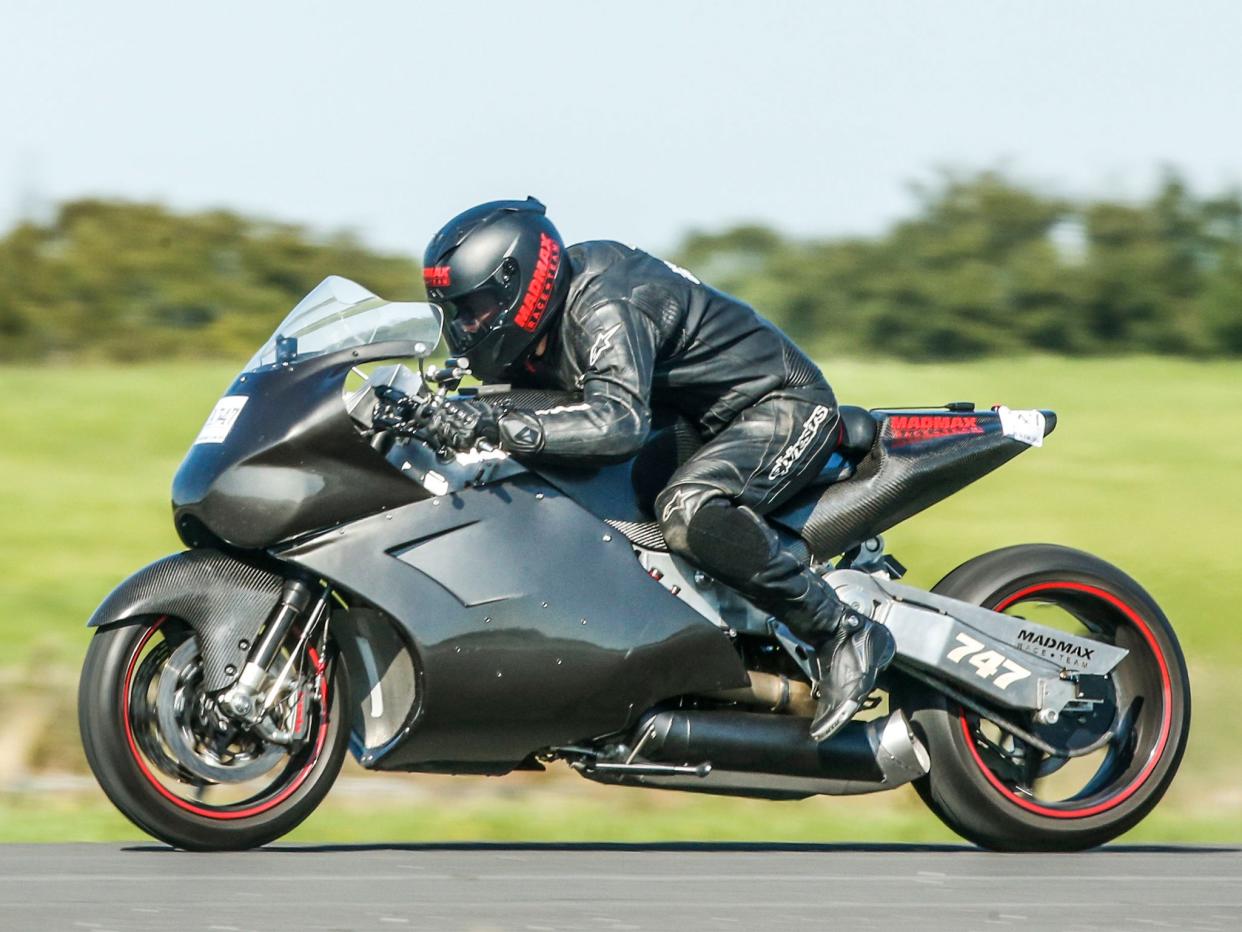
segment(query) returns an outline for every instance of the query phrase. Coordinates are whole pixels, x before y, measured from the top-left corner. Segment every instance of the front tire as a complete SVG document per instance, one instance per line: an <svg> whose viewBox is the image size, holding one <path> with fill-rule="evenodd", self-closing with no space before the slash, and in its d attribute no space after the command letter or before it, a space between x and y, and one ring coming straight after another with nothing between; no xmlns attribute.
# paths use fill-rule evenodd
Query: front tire
<svg viewBox="0 0 1242 932"><path fill-rule="evenodd" d="M1058 612L1081 633L1131 650L1107 682L1108 698L1117 708L1118 737L1097 755L1069 761L1042 756L993 722L964 708L936 691L901 676L897 697L931 756L931 770L915 787L933 812L955 832L984 847L1004 851L1072 851L1102 845L1133 827L1153 809L1172 782L1184 752L1189 730L1191 700L1186 665L1172 627L1156 603L1133 579L1103 560L1077 550L1051 545L1021 545L984 554L958 567L934 587L934 592L999 611L1015 611L1040 622L1039 612ZM1077 718L1092 727L1104 728L1085 714Z"/></svg>
<svg viewBox="0 0 1242 932"><path fill-rule="evenodd" d="M349 729L344 713L347 688L343 663L324 663L309 649L313 662L320 663L317 697L306 706L310 722L305 746L284 754L243 737L240 746L224 749L228 764L247 767L256 776L237 786L201 779L178 763L155 711L144 706L161 670L194 633L178 620L159 615L98 629L89 646L79 686L79 724L87 761L108 798L139 828L173 846L189 850L235 850L261 846L291 831L315 809L335 780L347 749Z"/></svg>

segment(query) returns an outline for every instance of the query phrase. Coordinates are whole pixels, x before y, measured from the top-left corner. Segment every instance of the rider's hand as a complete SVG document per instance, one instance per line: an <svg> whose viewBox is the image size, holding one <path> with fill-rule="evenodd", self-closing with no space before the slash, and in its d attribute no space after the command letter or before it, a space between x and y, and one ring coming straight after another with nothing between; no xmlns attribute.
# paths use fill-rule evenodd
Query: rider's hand
<svg viewBox="0 0 1242 932"><path fill-rule="evenodd" d="M441 445L450 449L461 451L472 449L480 440L495 445L499 439L498 413L492 405L475 399L445 399L438 407L428 427L428 432Z"/></svg>

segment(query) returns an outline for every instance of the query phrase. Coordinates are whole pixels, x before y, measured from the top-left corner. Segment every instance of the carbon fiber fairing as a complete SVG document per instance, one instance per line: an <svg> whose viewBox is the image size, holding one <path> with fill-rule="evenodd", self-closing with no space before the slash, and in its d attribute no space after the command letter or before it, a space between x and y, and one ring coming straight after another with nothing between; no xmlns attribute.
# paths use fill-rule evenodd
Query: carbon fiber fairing
<svg viewBox="0 0 1242 932"><path fill-rule="evenodd" d="M793 501L769 515L770 519L803 537L817 559L825 559L844 552L951 495L1027 449L1027 444L1004 435L999 415L992 411L966 413L939 411L874 411L880 425L875 445L859 463L853 477L826 487L813 487L799 494ZM1055 424L1055 414L1044 412L1049 434Z"/></svg>
<svg viewBox="0 0 1242 932"><path fill-rule="evenodd" d="M606 523L617 530L633 543L640 547L661 552L667 552L668 548L658 523L652 522L632 522L613 519L606 519Z"/></svg>
<svg viewBox="0 0 1242 932"><path fill-rule="evenodd" d="M182 619L198 633L204 657L204 688L210 692L227 686L244 663L249 650L239 647L240 641L252 642L277 600L284 580L279 575L237 560L215 549L198 549L170 555L137 571L113 590L91 616L87 627L95 627L140 616L167 615ZM234 668L234 676L225 671L230 665Z"/></svg>

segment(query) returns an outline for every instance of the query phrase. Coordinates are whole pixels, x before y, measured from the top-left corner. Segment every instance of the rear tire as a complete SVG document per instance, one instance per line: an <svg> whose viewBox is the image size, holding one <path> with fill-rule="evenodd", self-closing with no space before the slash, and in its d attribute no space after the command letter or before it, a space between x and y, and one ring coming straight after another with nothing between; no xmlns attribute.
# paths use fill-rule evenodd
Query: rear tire
<svg viewBox="0 0 1242 932"><path fill-rule="evenodd" d="M1021 545L984 554L958 567L933 588L936 593L1000 611L1021 603L1061 606L1104 640L1116 639L1131 650L1112 676L1118 692L1129 682L1130 708L1136 710L1128 739L1104 754L1100 770L1077 795L1051 801L1042 800L1031 790L1043 776L1023 783L1006 779L1006 769L984 761L1003 762L984 730L996 727L932 689L898 674L895 695L930 754L931 772L915 784L920 796L942 821L960 835L984 847L1004 851L1072 851L1103 845L1138 824L1157 804L1176 775L1188 738L1191 699L1185 662L1172 627L1154 600L1129 575L1088 553L1052 545Z"/></svg>
<svg viewBox="0 0 1242 932"><path fill-rule="evenodd" d="M135 740L137 714L131 713L130 702L137 692L133 684L138 657L157 634L163 634L178 622L164 617L147 617L97 630L89 646L79 686L79 722L86 759L106 795L137 827L173 846L189 850L235 850L260 846L285 835L310 815L334 783L347 748L349 729L344 712L348 690L343 663L331 661L322 675L322 697L308 712L314 720L307 746L291 755L264 794L239 802L216 806L196 801L194 784L179 785L169 772L176 767L152 742L150 716L137 724L148 729ZM151 751L165 762L162 768L152 761Z"/></svg>

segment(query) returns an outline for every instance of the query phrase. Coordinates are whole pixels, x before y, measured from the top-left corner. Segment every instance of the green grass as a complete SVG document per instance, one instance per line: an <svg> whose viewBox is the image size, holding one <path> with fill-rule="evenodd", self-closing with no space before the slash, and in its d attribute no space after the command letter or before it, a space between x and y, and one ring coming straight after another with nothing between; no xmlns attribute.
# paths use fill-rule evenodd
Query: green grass
<svg viewBox="0 0 1242 932"><path fill-rule="evenodd" d="M913 792L905 789L870 797L774 802L732 799L634 789L595 787L572 775L541 777L542 785L476 787L459 795L442 786L433 794L367 796L356 792L332 794L310 818L284 840L293 843L348 843L460 841L611 842L641 843L670 841L844 843L950 843L962 841L927 812ZM105 841L139 841L147 838L97 792L89 793L0 795L0 842ZM1242 812L1219 813L1164 804L1142 824L1119 839L1119 843L1236 843L1242 840ZM401 778L416 787L428 777L413 775ZM480 778L452 778L468 786Z"/></svg>
<svg viewBox="0 0 1242 932"><path fill-rule="evenodd" d="M871 405L932 404L959 399L1057 409L1061 423L1046 444L889 534L890 549L911 568L910 581L927 586L971 555L1015 542L1048 541L1081 547L1116 563L1146 586L1173 620L1190 663L1196 705L1190 748L1178 780L1157 813L1134 836L1143 840L1242 840L1242 793L1236 776L1242 757L1236 742L1234 672L1242 661L1242 638L1237 617L1242 520L1242 365L1142 358L1076 361L1037 357L948 366L830 361L824 368L843 401ZM7 610L0 615L0 708L32 707L45 717L48 732L35 749L36 763L57 768L81 768L72 712L76 672L88 636L82 625L97 602L128 572L178 547L169 520L168 489L176 464L232 373L227 365L188 364L173 367L0 369L0 516L0 595ZM817 800L798 804L767 804L618 790L597 798L598 788L558 781L555 803L483 794L464 808L439 804L339 801L315 816L297 835L298 839L557 838L562 839L773 838L789 840L938 840L948 836L912 801ZM27 797L0 796L0 839L138 837L97 798L33 802ZM502 792L510 778L489 783Z"/></svg>

